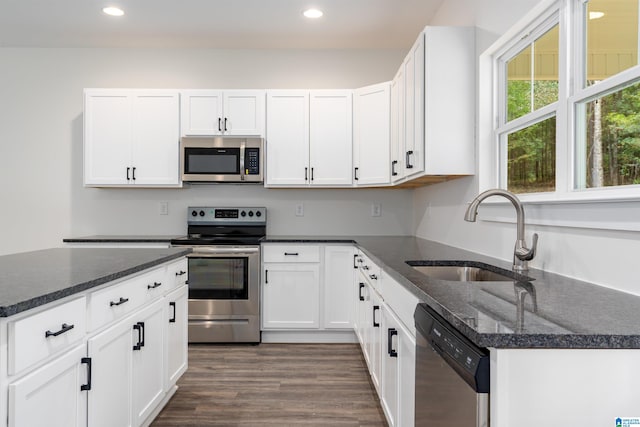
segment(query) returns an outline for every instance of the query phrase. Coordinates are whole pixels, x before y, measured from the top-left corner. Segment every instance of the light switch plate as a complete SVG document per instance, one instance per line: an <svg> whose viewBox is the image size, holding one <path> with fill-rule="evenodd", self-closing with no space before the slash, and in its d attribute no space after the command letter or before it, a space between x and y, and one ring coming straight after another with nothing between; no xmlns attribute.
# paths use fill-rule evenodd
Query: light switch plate
<svg viewBox="0 0 640 427"><path fill-rule="evenodd" d="M168 202L160 202L159 205L159 214L162 215L168 215Z"/></svg>
<svg viewBox="0 0 640 427"><path fill-rule="evenodd" d="M375 203L371 205L371 216L374 217L380 217L381 215L381 204L377 203Z"/></svg>
<svg viewBox="0 0 640 427"><path fill-rule="evenodd" d="M303 203L299 202L301 203L297 203L295 207L295 215L299 217L305 216L304 215L304 207Z"/></svg>

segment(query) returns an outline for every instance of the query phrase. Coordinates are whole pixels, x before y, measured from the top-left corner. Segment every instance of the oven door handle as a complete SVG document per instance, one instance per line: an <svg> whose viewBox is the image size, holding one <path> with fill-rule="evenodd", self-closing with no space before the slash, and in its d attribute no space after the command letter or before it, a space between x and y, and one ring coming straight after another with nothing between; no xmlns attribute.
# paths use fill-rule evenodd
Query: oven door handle
<svg viewBox="0 0 640 427"><path fill-rule="evenodd" d="M259 253L259 248L219 248L197 247L199 248L194 248L193 252L187 255L187 258L202 257L215 257L225 255L254 255Z"/></svg>

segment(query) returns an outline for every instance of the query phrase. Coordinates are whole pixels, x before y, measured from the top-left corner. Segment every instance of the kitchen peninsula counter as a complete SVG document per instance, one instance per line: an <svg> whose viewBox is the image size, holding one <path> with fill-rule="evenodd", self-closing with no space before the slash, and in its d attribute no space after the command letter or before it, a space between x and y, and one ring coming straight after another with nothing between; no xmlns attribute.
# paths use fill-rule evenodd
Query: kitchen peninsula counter
<svg viewBox="0 0 640 427"><path fill-rule="evenodd" d="M96 248L54 248L30 252L0 256L0 317L7 317L63 298L181 257L189 253L191 249L179 248L160 249Z"/></svg>

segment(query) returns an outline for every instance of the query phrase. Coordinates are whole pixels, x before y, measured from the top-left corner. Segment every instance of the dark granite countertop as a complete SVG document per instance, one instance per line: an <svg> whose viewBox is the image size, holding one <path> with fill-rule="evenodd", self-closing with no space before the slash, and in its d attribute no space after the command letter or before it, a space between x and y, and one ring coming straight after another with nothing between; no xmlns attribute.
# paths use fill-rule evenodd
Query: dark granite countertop
<svg viewBox="0 0 640 427"><path fill-rule="evenodd" d="M0 256L0 317L7 317L83 291L183 256L192 250L183 248L127 249L54 248L10 255Z"/></svg>
<svg viewBox="0 0 640 427"><path fill-rule="evenodd" d="M165 243L169 244L171 240L183 236L181 235L91 235L93 236L88 236L72 238L64 238L62 242L69 243Z"/></svg>
<svg viewBox="0 0 640 427"><path fill-rule="evenodd" d="M410 236L355 236L351 237L293 236L268 236L263 242L320 243L355 243L390 276L439 313L462 333L479 346L499 348L640 348L640 297L589 283L534 269L526 273L532 280L528 282L453 282L431 278L415 270L405 262L411 260L452 261L476 261L511 270L511 263L442 244Z"/></svg>

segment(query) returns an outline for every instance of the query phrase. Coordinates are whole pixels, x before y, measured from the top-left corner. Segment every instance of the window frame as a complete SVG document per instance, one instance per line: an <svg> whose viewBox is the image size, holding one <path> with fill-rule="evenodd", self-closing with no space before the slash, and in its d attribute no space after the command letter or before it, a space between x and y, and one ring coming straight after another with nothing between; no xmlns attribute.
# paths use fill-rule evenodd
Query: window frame
<svg viewBox="0 0 640 427"><path fill-rule="evenodd" d="M479 106L491 103L491 109L478 108L478 176L479 191L497 187L506 188L506 172L501 164L506 144L504 140L509 134L556 114L556 187L554 192L522 193L517 196L525 203L543 204L558 203L598 203L614 201L640 201L640 185L629 185L579 189L577 173L580 167L577 163L578 140L577 116L580 103L603 96L635 80L640 81L640 65L636 65L593 85L586 86L584 35L586 30L584 17L586 0L547 0L539 3L533 9L483 53L479 56ZM559 27L558 101L531 112L510 122L506 122L506 61L530 44L530 37L537 39L557 23ZM492 83L483 85L483 81Z"/></svg>

